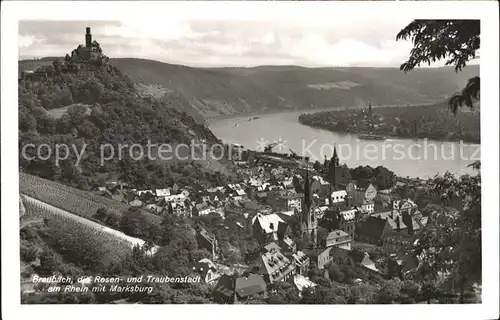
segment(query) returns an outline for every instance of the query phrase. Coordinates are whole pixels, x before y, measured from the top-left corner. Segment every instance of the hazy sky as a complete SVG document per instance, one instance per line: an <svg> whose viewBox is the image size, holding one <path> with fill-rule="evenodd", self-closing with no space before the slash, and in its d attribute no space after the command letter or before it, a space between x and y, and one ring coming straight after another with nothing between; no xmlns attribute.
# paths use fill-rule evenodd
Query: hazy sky
<svg viewBox="0 0 500 320"><path fill-rule="evenodd" d="M407 58L411 46L409 42L394 41L398 32L413 19L397 14L384 17L357 18L354 16L332 16L327 19L305 19L297 21L185 20L149 18L112 21L19 21L19 59L49 56L63 56L85 41L85 26L91 26L93 38L99 42L105 54L112 58L117 57L128 57L147 58L164 62L197 66L241 66L274 65L331 66L386 66L397 67Z"/></svg>

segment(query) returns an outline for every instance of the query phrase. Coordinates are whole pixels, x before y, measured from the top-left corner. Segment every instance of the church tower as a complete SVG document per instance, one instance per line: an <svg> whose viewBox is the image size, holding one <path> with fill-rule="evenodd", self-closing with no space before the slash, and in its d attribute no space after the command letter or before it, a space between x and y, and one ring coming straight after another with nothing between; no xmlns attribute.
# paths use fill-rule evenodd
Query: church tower
<svg viewBox="0 0 500 320"><path fill-rule="evenodd" d="M339 156L338 158L336 147L334 147L334 152L332 157L332 161L334 162L335 167L338 167L339 165Z"/></svg>
<svg viewBox="0 0 500 320"><path fill-rule="evenodd" d="M335 146L334 149L333 155L329 163L328 174L328 178L329 182L333 185L335 191L338 186L338 183L341 177L339 158L337 154L337 151Z"/></svg>
<svg viewBox="0 0 500 320"><path fill-rule="evenodd" d="M318 224L316 212L314 203L312 203L309 177L307 169L306 174L304 181L304 203L302 207L302 212L300 221L301 231L301 236L308 236L311 243L313 247L317 247L317 228Z"/></svg>
<svg viewBox="0 0 500 320"><path fill-rule="evenodd" d="M372 129L373 131L373 116L371 103L369 103L368 114L368 118L370 131L370 133Z"/></svg>

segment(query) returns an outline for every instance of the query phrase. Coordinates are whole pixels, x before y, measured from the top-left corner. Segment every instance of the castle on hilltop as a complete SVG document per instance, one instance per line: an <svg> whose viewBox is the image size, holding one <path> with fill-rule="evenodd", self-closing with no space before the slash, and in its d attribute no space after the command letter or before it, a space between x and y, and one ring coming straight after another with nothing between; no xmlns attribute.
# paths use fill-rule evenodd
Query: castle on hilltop
<svg viewBox="0 0 500 320"><path fill-rule="evenodd" d="M93 74L98 71L102 67L109 67L109 58L104 55L99 43L96 40L92 41L91 28L86 26L85 45L79 45L76 49L72 50L71 55L67 53L63 61L57 59L53 61L51 65L44 65L40 66L35 70L20 70L20 75L19 80L44 81L56 75L66 72L82 74Z"/></svg>
<svg viewBox="0 0 500 320"><path fill-rule="evenodd" d="M96 40L92 41L91 27L86 27L85 41L85 45L80 45L75 49L71 53L71 55L67 54L65 57L65 60L70 63L78 65L81 69L81 67L88 69L89 66L99 66L109 61L109 58L105 56L102 52L100 45Z"/></svg>

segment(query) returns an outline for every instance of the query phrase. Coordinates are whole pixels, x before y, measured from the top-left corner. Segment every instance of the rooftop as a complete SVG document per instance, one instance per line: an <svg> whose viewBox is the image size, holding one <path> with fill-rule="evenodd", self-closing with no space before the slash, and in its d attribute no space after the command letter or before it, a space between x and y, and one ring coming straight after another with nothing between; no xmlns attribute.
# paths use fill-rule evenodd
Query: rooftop
<svg viewBox="0 0 500 320"><path fill-rule="evenodd" d="M271 242L273 243L270 243L264 247L268 252L280 251L280 247L275 242Z"/></svg>
<svg viewBox="0 0 500 320"><path fill-rule="evenodd" d="M304 195L300 193L293 192L288 190L281 190L277 192L279 194L276 196L282 199L295 199L302 198Z"/></svg>
<svg viewBox="0 0 500 320"><path fill-rule="evenodd" d="M290 264L290 260L283 255L280 250L273 249L273 250L263 253L260 257L268 275L275 277L284 271L284 268L287 268Z"/></svg>
<svg viewBox="0 0 500 320"><path fill-rule="evenodd" d="M359 233L378 239L380 239L383 233L387 220L374 216L369 216L366 221L362 222L356 229L357 233Z"/></svg>
<svg viewBox="0 0 500 320"><path fill-rule="evenodd" d="M393 230L398 229L398 226L397 221L399 218L399 229L406 229L407 227L402 220L402 218L398 215L393 215L393 211L389 211L385 212L374 214L371 216L387 220L389 224L389 225Z"/></svg>
<svg viewBox="0 0 500 320"><path fill-rule="evenodd" d="M335 230L331 232L330 232L327 237L327 241L331 241L337 239L348 237L350 236L345 232L342 230Z"/></svg>
<svg viewBox="0 0 500 320"><path fill-rule="evenodd" d="M368 254L366 252L365 255L363 259L360 263L363 267L370 269L374 271L379 272L379 271L376 267L373 261L370 259Z"/></svg>
<svg viewBox="0 0 500 320"><path fill-rule="evenodd" d="M311 281L307 278L301 275L298 274L294 276L294 283L298 290L301 291L306 288L313 287L314 287L317 285Z"/></svg>
<svg viewBox="0 0 500 320"><path fill-rule="evenodd" d="M273 214L265 215L261 213L259 213L254 217L252 219L252 225L258 222L263 230L265 230L266 233L270 233L278 230L278 227L279 223L284 223L284 222L277 214Z"/></svg>
<svg viewBox="0 0 500 320"><path fill-rule="evenodd" d="M283 242L290 246L293 246L295 244L293 240L290 237L286 236L285 238L284 236Z"/></svg>
<svg viewBox="0 0 500 320"><path fill-rule="evenodd" d="M251 295L260 293L265 292L267 287L265 282L261 275L252 274L246 277L240 277L236 279L235 286L235 290L238 295L243 298Z"/></svg>
<svg viewBox="0 0 500 320"><path fill-rule="evenodd" d="M358 184L356 189L362 191L368 189L369 187L373 187L373 186L369 181L361 180Z"/></svg>
<svg viewBox="0 0 500 320"><path fill-rule="evenodd" d="M313 175L312 180L316 180L317 181L322 185L329 185L330 183L328 181L324 180L324 178L320 176L314 176Z"/></svg>
<svg viewBox="0 0 500 320"><path fill-rule="evenodd" d="M155 193L157 197L166 196L170 196L171 192L170 193L170 188L167 188L163 189L157 189L156 188Z"/></svg>
<svg viewBox="0 0 500 320"><path fill-rule="evenodd" d="M402 199L394 201L394 208L396 209L400 209L406 207L417 207L417 205L410 199Z"/></svg>
<svg viewBox="0 0 500 320"><path fill-rule="evenodd" d="M385 237L385 241L395 243L399 242L404 243L404 242L413 243L415 239L415 237L411 235L405 234L407 233L398 232L392 231L394 232L388 232Z"/></svg>
<svg viewBox="0 0 500 320"><path fill-rule="evenodd" d="M298 252L292 255L295 261L298 265L302 265L304 263L308 260L308 256L305 253L301 251L296 251Z"/></svg>
<svg viewBox="0 0 500 320"><path fill-rule="evenodd" d="M346 190L336 190L338 191L333 191L332 193L332 197L335 196L346 196L347 194Z"/></svg>
<svg viewBox="0 0 500 320"><path fill-rule="evenodd" d="M331 256L336 257L346 257L350 256L351 252L352 251L342 248L336 247L332 247L330 253Z"/></svg>
<svg viewBox="0 0 500 320"><path fill-rule="evenodd" d="M351 209L349 210L341 211L340 214L343 218L346 221L355 220L356 216L356 209Z"/></svg>
<svg viewBox="0 0 500 320"><path fill-rule="evenodd" d="M314 258L319 256L327 251L328 251L328 256L330 253L331 247L327 248L320 248L308 249L304 249L303 251L308 257L312 257Z"/></svg>

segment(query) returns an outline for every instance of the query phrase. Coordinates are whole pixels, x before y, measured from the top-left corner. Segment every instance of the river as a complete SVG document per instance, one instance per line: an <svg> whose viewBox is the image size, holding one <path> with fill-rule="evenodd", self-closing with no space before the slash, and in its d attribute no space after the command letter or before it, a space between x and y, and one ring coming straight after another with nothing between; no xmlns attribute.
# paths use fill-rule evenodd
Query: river
<svg viewBox="0 0 500 320"><path fill-rule="evenodd" d="M369 165L373 167L381 165L401 176L417 177L425 179L448 171L459 174L472 173L473 169L466 167L480 157L480 145L476 144L422 139L390 139L383 141L377 141L359 140L357 134L345 134L332 132L303 125L298 122L298 116L305 111L288 112L236 117L221 119L212 119L208 125L211 131L225 143L238 143L248 149L261 150L263 145L275 142L280 143L272 150L276 152L290 153L290 149L300 155L310 156L312 160L324 161L324 156L331 158L334 144L337 148L341 163L346 163L350 168L362 165ZM258 116L258 119L248 120Z"/></svg>

